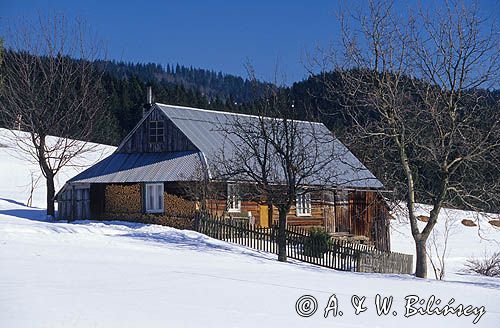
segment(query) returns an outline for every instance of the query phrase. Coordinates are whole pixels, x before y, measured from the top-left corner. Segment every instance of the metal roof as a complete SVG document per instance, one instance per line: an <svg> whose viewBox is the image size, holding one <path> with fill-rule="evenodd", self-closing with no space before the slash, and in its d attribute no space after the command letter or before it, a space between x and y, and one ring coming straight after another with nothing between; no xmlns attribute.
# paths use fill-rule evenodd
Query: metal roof
<svg viewBox="0 0 500 328"><path fill-rule="evenodd" d="M74 177L68 182L95 183L115 183L169 181L187 181L198 180L202 168L214 166L222 151L227 160L240 160L232 157L234 153L234 147L239 147L234 135L226 132L234 122L253 124L259 117L249 115L223 112L178 106L155 104L182 132L196 147L200 151L153 153L120 153L120 147L110 156ZM328 184L333 187L378 189L383 188L382 183L321 123L297 121L301 126L299 130L307 135L303 138L306 144L312 140L320 140L318 146L319 151L316 155L320 158L320 162L325 159L332 159L316 176L311 176L303 183L314 185L324 184L322 178L329 176ZM146 114L122 143L123 144L145 120ZM277 171L275 183L280 183L280 173ZM307 147L300 145L301 151L308 152ZM213 174L211 178L218 179Z"/></svg>
<svg viewBox="0 0 500 328"><path fill-rule="evenodd" d="M126 183L145 182L190 181L198 178L203 165L201 152L191 152L145 153L134 153L130 154L120 153L114 153L76 176L69 180L69 182L90 183Z"/></svg>
<svg viewBox="0 0 500 328"><path fill-rule="evenodd" d="M249 115L223 112L178 106L155 104L193 143L205 156L209 164L223 150L224 157L230 159L233 152L233 147L237 146L238 142L233 135L223 128L234 124L236 119L241 123L254 123L260 117ZM305 143L312 142L306 138L322 140L316 146L324 151L319 152L318 156L330 156L331 162L323 168L324 175L311 176L307 182L309 184L321 184L323 176L331 177L329 182L334 186L341 187L364 188L373 188L378 189L383 188L382 183L332 134L324 124L302 121L296 121L302 125L299 129L307 135L304 137Z"/></svg>

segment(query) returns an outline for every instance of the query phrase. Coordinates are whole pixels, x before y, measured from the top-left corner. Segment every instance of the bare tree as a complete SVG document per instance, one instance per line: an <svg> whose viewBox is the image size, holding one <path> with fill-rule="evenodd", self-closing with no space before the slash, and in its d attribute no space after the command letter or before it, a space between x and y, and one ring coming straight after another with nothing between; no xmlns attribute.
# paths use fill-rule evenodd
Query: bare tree
<svg viewBox="0 0 500 328"><path fill-rule="evenodd" d="M97 70L93 62L102 55L102 47L90 34L84 23L72 20L71 24L64 16L56 15L50 17L40 17L35 21L16 20L9 28L6 40L5 60L1 72L4 86L0 89L0 103L3 119L12 127L23 132L12 131L12 139L29 158L39 165L47 186L47 215L54 216L55 175L75 157L91 150L91 146L87 142L96 132L97 127L105 123L104 99L101 93L100 81L102 72Z"/></svg>
<svg viewBox="0 0 500 328"><path fill-rule="evenodd" d="M346 10L341 13L342 33L341 41L343 53L330 53L326 61L332 62L341 79L335 83L324 79L330 95L342 100L357 131L358 141L377 145L377 157L382 158L394 158L398 160L397 171L386 177L405 201L408 208L411 230L416 246L416 277L427 277L426 242L437 221L443 206L459 203L471 210L499 198L498 179L492 179L489 187L483 185L476 188L464 184L464 176L476 176L480 165L489 165L493 174L499 174L500 114L497 101L490 99L484 89L498 86L499 54L498 30L494 22L480 17L477 6L458 1L447 1L439 14L430 7L427 12L422 9L404 16L397 13L391 0L372 1L368 5L356 12ZM429 199L433 202L428 221L421 231L418 226L415 204Z"/></svg>
<svg viewBox="0 0 500 328"><path fill-rule="evenodd" d="M29 196L26 203L27 206L30 207L32 206L33 198L34 191L35 191L39 182L41 177L38 171L38 174L30 170L30 183L29 188L30 186L30 191Z"/></svg>
<svg viewBox="0 0 500 328"><path fill-rule="evenodd" d="M219 209L217 200L223 197L217 184L212 181L210 177L209 171L205 163L203 163L196 167L193 175L188 177L190 182L182 183L181 186L182 192L184 192L186 196L196 202L198 211L205 212L211 211L216 212L224 209Z"/></svg>
<svg viewBox="0 0 500 328"><path fill-rule="evenodd" d="M331 132L318 123L300 121L296 119L299 114L288 89L278 87L269 89L266 97L257 104L258 110L256 117L236 116L218 127L227 137L227 142L224 146L213 170L219 178L224 180L244 182L248 184L256 200L267 204L272 218L272 208L276 207L279 213L278 224L278 261L286 261L286 234L287 216L295 203L298 194L305 192L318 191L338 185L337 176L343 173L331 169L331 164L343 156L347 150L339 145Z"/></svg>
<svg viewBox="0 0 500 328"><path fill-rule="evenodd" d="M439 222L445 224L437 229L433 229L428 240L428 244L427 246L428 250L427 255L435 276L436 280L443 280L445 276L447 258L450 250L449 247L449 239L454 233L456 223L456 219L449 214L445 214L444 221L442 218Z"/></svg>

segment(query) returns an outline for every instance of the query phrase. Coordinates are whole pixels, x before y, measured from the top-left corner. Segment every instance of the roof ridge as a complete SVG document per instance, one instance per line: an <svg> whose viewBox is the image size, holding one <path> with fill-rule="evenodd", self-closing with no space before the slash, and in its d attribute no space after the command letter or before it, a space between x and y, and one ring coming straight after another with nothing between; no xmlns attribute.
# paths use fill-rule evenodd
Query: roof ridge
<svg viewBox="0 0 500 328"><path fill-rule="evenodd" d="M228 112L217 110L204 109L200 108L184 106L159 103L154 103L159 106L178 108L176 109L184 109L204 112L211 113L226 115L238 116L245 117L258 118L261 116L255 115L242 113ZM314 124L323 125L325 124L321 122L317 122L302 120L293 120L297 122L307 123ZM264 118L268 118L272 119L274 117L264 116ZM178 117L174 117L180 119L184 119L186 118ZM212 121L208 121L206 122L210 122Z"/></svg>

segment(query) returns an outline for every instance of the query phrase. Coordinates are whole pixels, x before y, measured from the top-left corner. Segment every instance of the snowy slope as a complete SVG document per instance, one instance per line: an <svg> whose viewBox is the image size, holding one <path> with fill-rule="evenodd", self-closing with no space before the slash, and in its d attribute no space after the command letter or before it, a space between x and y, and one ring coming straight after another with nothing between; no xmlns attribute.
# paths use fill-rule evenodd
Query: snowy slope
<svg viewBox="0 0 500 328"><path fill-rule="evenodd" d="M34 205L41 208L31 208L24 205L29 195L30 171L36 171L36 165L28 165L20 159L14 145L0 148L0 327L297 327L415 327L420 326L471 327L475 316L457 316L420 315L404 318L405 296L412 294L425 298L435 295L445 304L453 297L455 304L485 306L486 312L476 327L496 327L500 321L500 280L468 275L451 275L448 282L416 279L410 276L363 274L340 272L299 263L278 263L274 256L212 239L194 232L178 230L166 227L118 222L96 222L86 221L71 223L45 221L43 184L34 192ZM458 262L476 252L480 255L484 247L490 252L498 248L498 230L487 231L489 242L477 237L477 229L468 228L450 237L451 255ZM412 252L413 248L406 223L395 223L392 235L394 250ZM296 315L295 305L298 298L305 294L314 296L318 302L318 311L310 319ZM393 309L398 315L377 316L373 302L377 294L394 297ZM335 293L344 316L323 318L323 311L330 296ZM350 300L353 294L366 297L367 311L356 316ZM99 151L88 157L78 159L79 163L91 164L115 149L98 145ZM65 169L59 178L59 187L69 177L81 170L80 166ZM470 214L456 212L461 218Z"/></svg>
<svg viewBox="0 0 500 328"><path fill-rule="evenodd" d="M21 205L0 201L0 327L295 327L394 327L398 326L415 327L440 325L444 327L471 327L474 316L422 316L404 317L405 295L414 294L424 298L434 295L447 303L453 297L457 303L485 306L486 314L479 320L478 327L495 327L500 321L500 282L496 279L479 279L475 283L424 281L408 276L388 276L339 272L296 263L278 263L275 256L256 252L246 248L218 241L191 231L182 231L166 227L118 222L99 223L95 222L53 223L37 221L43 210L28 209ZM302 318L295 313L295 301L305 294L314 296L318 302L318 311L311 318ZM377 317L373 303L376 294L394 297L393 309L397 314ZM323 311L330 296L335 293L343 316L323 318ZM352 294L366 297L367 311L356 316L350 302Z"/></svg>
<svg viewBox="0 0 500 328"><path fill-rule="evenodd" d="M46 202L45 181L41 173L39 166L25 153L21 151L19 146L12 140L13 133L24 138L28 134L21 132L0 128L0 198L11 199L26 204L29 197L32 184L32 176L35 183L32 206L39 207L46 207ZM115 147L89 143L90 151L71 160L68 166L64 168L55 177L56 191L63 186L66 181L87 167L106 157L114 151ZM48 142L54 142L58 138L53 137L49 137Z"/></svg>
<svg viewBox="0 0 500 328"><path fill-rule="evenodd" d="M493 226L488 221L500 218L499 214L472 212L453 209L443 209L439 215L438 222L433 230L428 242L428 250L433 256L436 252L434 245L438 245L438 251L441 252L445 244L445 230L446 224L449 228L445 268L445 280L468 280L473 279L468 275L463 275L464 265L469 258L483 258L490 255L494 252L500 250L500 228ZM415 254L414 242L412 237L407 214L402 210L397 210L395 215L396 219L391 222L391 247L393 251L411 254ZM417 214L428 216L432 206L418 204L417 207ZM473 220L478 225L475 227L467 227L460 222L464 219ZM434 276L430 262L428 262L428 276L432 278ZM419 226L422 231L425 223L419 221ZM434 237L437 243L432 243Z"/></svg>

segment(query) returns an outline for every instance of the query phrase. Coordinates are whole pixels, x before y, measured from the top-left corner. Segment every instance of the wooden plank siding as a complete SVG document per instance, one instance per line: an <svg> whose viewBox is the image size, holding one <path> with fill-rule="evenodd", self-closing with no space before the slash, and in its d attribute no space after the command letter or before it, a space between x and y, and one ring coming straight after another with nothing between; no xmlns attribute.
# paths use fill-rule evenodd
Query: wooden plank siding
<svg viewBox="0 0 500 328"><path fill-rule="evenodd" d="M292 206L287 218L287 225L306 228L318 226L325 227L327 231L338 237L351 237L372 242L380 250L390 250L389 223L391 216L384 200L378 193L370 191L332 191L320 192L316 191L311 193L311 216L297 216L295 205ZM206 210L214 216L229 218L246 221L250 212L254 223L258 226L268 226L268 224L261 221L261 206L267 204L262 200L251 199L252 193L245 190L247 197L241 199L241 210L237 212L228 212L227 207L227 185L223 183L212 183L211 188L211 193L206 201ZM165 215L178 215L177 211L172 211L172 206L180 206L182 199L192 204L193 209L200 209L201 203L193 191L198 188L191 183L177 183L164 183L165 207ZM102 185L91 185L91 210L93 217L98 217L102 214L109 216L108 209L112 202L108 193L112 185ZM279 216L277 207L273 206L272 224L277 224ZM144 202L141 196L135 192L134 196L140 204ZM144 213L144 203L141 207L141 210L132 211L137 214ZM132 188L134 184L120 184L125 188ZM118 201L125 206L130 205L131 201ZM125 196L131 197L133 192L121 193ZM143 193L142 184L140 193Z"/></svg>
<svg viewBox="0 0 500 328"><path fill-rule="evenodd" d="M187 151L193 151L197 150L193 143L158 109L154 109L146 119L123 145L119 152L124 153L164 152ZM163 142L157 142L151 143L149 137L151 121L163 121Z"/></svg>
<svg viewBox="0 0 500 328"><path fill-rule="evenodd" d="M207 202L207 210L212 214L219 217L226 216L234 218L247 218L249 211L255 220L255 224L261 226L266 224L261 223L260 212L260 206L266 204L263 202L258 202L254 200L241 200L241 212L227 212L227 204L225 199L212 199ZM319 226L323 226L325 221L324 210L324 204L319 200L313 200L311 206L311 216L297 216L295 206L292 207L287 217L287 221L289 225L293 225L306 227ZM273 205L273 223L278 223L279 213L277 207Z"/></svg>

